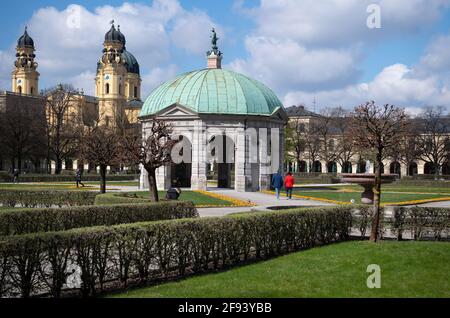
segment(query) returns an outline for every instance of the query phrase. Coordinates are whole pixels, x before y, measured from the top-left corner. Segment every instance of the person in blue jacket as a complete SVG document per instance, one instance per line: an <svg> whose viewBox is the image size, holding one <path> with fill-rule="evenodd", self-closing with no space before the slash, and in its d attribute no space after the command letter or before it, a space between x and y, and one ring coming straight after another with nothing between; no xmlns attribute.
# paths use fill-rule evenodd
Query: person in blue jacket
<svg viewBox="0 0 450 318"><path fill-rule="evenodd" d="M284 182L284 180L282 176L278 171L277 173L273 175L272 180L272 185L275 189L276 193L276 196L279 201L280 198L280 192L283 186Z"/></svg>

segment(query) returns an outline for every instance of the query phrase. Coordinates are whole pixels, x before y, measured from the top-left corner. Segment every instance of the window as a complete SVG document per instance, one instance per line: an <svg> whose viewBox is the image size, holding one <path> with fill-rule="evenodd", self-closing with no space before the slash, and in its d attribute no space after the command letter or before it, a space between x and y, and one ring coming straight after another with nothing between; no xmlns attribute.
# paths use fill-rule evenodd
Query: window
<svg viewBox="0 0 450 318"><path fill-rule="evenodd" d="M119 94L122 94L122 86L123 85L119 84Z"/></svg>
<svg viewBox="0 0 450 318"><path fill-rule="evenodd" d="M134 98L138 98L138 90L137 86L134 86Z"/></svg>
<svg viewBox="0 0 450 318"><path fill-rule="evenodd" d="M18 88L18 93L21 94L22 94L22 88L23 87L19 86L18 86L17 90Z"/></svg>
<svg viewBox="0 0 450 318"><path fill-rule="evenodd" d="M34 93L34 89L35 88L31 87L31 95L35 94Z"/></svg>
<svg viewBox="0 0 450 318"><path fill-rule="evenodd" d="M110 92L110 86L108 82L106 85L106 94L109 94Z"/></svg>

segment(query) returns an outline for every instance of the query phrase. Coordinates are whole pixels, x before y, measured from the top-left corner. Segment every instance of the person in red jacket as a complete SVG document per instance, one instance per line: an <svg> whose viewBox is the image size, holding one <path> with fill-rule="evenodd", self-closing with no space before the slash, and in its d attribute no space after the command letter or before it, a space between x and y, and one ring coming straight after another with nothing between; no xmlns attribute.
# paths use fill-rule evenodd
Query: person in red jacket
<svg viewBox="0 0 450 318"><path fill-rule="evenodd" d="M285 179L285 181L284 183L287 195L288 200L291 200L292 198L292 193L295 181L293 176L291 172L289 172Z"/></svg>

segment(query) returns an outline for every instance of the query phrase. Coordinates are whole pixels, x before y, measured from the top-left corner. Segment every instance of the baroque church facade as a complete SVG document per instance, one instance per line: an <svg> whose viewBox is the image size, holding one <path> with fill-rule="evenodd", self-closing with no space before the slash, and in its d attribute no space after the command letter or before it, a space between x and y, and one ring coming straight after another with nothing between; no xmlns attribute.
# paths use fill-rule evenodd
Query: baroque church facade
<svg viewBox="0 0 450 318"><path fill-rule="evenodd" d="M126 49L126 36L112 23L109 31L105 34L102 53L97 65L96 76L94 80L95 90L95 97L84 94L83 90L68 91L71 95L68 113L73 116L90 117L86 122L98 121L102 125L114 126L120 124L134 125L138 123L138 117L142 107L140 66L134 55ZM45 91L40 90L39 83L40 76L36 54L36 46L26 27L23 35L18 39L16 49L16 59L13 66L11 91L0 91L0 113L8 110L15 111L13 103L23 105L32 104L42 108L47 106L46 100L51 99L55 90L64 89L61 84L50 90ZM0 170L8 171L18 163L0 155ZM44 159L38 164L21 164L20 169L42 171L47 165ZM75 159L62 164L64 170L72 170L79 166ZM51 120L52 116L48 111L46 120ZM88 169L86 164L81 167Z"/></svg>

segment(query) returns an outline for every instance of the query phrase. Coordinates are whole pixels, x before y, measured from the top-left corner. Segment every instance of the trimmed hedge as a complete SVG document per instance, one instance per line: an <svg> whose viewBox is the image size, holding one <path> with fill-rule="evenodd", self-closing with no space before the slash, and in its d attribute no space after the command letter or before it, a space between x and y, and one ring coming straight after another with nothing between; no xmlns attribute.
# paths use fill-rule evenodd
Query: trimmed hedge
<svg viewBox="0 0 450 318"><path fill-rule="evenodd" d="M75 172L71 172L71 175L60 175L38 174L21 174L19 178L21 183L42 182L75 182ZM117 175L111 174L107 176L107 181L134 181L139 179L139 175L131 174ZM83 175L83 181L92 182L99 182L101 177L96 174L91 174L89 175ZM13 182L13 175L9 173L4 172L0 172L0 182Z"/></svg>
<svg viewBox="0 0 450 318"><path fill-rule="evenodd" d="M421 180L417 179L418 180L410 179L403 179L396 181L394 184L398 185L409 186L432 187L450 187L450 182L448 181L434 180L425 179Z"/></svg>
<svg viewBox="0 0 450 318"><path fill-rule="evenodd" d="M107 226L130 223L187 218L191 218L200 217L193 204L189 202L165 202L163 203L152 204L101 206L96 206L74 207L59 209L40 209L9 211L0 213L0 236L16 235L39 232L62 231L77 228L99 226Z"/></svg>
<svg viewBox="0 0 450 318"><path fill-rule="evenodd" d="M393 215L383 215L380 221L380 229L383 237L385 231L390 230L397 240L402 240L406 234L412 240L440 240L444 239L448 240L450 237L450 209L442 208L417 207L393 207ZM359 231L361 237L363 238L369 235L373 216L373 208L369 206L359 206L355 209L354 216L353 227Z"/></svg>
<svg viewBox="0 0 450 318"><path fill-rule="evenodd" d="M108 193L104 194L101 194L96 196L94 205L105 205L126 204L131 204L148 203L152 203L152 201L148 199L144 199L137 196L132 196L122 193Z"/></svg>
<svg viewBox="0 0 450 318"><path fill-rule="evenodd" d="M266 259L286 253L349 239L352 221L351 208L336 207L283 212L255 214L220 218L187 219L181 220L132 224L110 227L86 228L54 233L50 232L31 235L4 237L0 244L0 296L15 297L27 297L35 295L60 297L63 290L67 290L66 280L72 273L81 283L72 291L78 291L83 297L93 296L102 291L126 287L128 283L143 283L212 270L219 270L251 260Z"/></svg>
<svg viewBox="0 0 450 318"><path fill-rule="evenodd" d="M397 240L402 240L405 233L407 231L414 240L428 239L441 240L445 234L447 240L450 236L450 209L440 208L414 207L412 208L399 207L394 209L394 214L392 222L394 230L397 235Z"/></svg>
<svg viewBox="0 0 450 318"><path fill-rule="evenodd" d="M76 206L93 205L97 194L96 192L80 191L67 191L35 190L2 190L0 192L0 205L7 207L13 207L36 208L45 207L49 208L55 206L59 207L70 206Z"/></svg>

